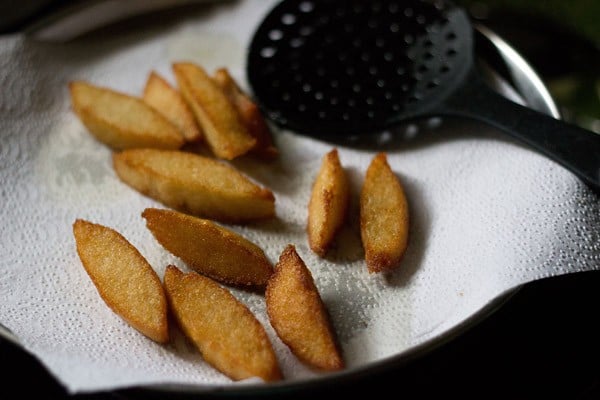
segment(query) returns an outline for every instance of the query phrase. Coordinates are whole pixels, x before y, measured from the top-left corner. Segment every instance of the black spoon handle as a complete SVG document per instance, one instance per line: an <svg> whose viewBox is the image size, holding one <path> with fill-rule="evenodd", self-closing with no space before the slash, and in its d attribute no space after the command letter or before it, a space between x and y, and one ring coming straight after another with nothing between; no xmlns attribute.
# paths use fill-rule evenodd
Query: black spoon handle
<svg viewBox="0 0 600 400"><path fill-rule="evenodd" d="M527 144L571 171L591 187L596 193L600 193L600 135L541 113L513 102L493 91L479 77L471 76L466 80L467 84L455 92L446 100L438 111L442 114L466 117L479 120L496 127Z"/></svg>

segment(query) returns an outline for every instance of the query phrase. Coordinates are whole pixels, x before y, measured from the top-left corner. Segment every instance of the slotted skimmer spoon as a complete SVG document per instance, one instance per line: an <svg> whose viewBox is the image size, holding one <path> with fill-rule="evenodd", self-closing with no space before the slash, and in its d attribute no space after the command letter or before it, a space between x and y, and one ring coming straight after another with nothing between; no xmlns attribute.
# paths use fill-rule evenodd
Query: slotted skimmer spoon
<svg viewBox="0 0 600 400"><path fill-rule="evenodd" d="M556 119L510 101L490 88L481 77L474 60L474 32L465 10L448 1L402 0L284 0L276 5L265 17L253 36L248 52L247 73L252 92L263 111L274 123L298 133L324 139L334 139L349 135L370 135L393 127L409 119L438 116L459 116L479 120L497 127L565 167L597 191L600 190L600 135Z"/></svg>

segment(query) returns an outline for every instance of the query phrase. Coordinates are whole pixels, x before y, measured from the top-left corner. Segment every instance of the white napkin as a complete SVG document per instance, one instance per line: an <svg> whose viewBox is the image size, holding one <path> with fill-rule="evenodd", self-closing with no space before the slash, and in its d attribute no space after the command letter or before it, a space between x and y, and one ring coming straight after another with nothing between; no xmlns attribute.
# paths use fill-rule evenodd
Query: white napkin
<svg viewBox="0 0 600 400"><path fill-rule="evenodd" d="M168 262L187 270L187 266L164 250L152 237L140 215L144 208L162 206L120 182L111 167L109 149L93 139L70 109L67 82L79 78L139 96L152 68L173 82L170 66L173 61L191 60L211 70L224 65L244 84L244 52L251 34L273 1L250 0L214 5L179 21L166 19L160 26L147 26L133 32L89 38L64 45L32 43L17 35L0 39L0 243L0 323L11 331L25 350L36 356L71 394L143 385L188 384L200 391L246 384L264 385L257 381L233 382L209 366L179 333L170 345L155 344L122 321L104 304L82 267L75 250L71 224L79 217L117 229L145 256L161 277ZM351 217L330 259L321 259L309 250L305 230L308 200L313 179L330 144L284 132L275 132L281 158L272 164L246 160L233 163L258 182L272 188L276 197L277 220L254 225L230 227L259 245L274 263L287 243L294 243L311 271L330 312L350 371L390 357L400 357L414 349L434 343L460 324L471 321L523 283L551 276L599 268L600 201L578 179L555 163L489 129L473 123L439 123L388 153L389 163L405 186L411 213L410 245L401 267L389 277L368 274L358 236L357 197L367 166L376 152L339 147L341 161L350 176L354 190ZM302 366L274 334L266 316L263 296L233 289L234 294L252 310L268 331L287 381L327 378ZM415 133L413 127L405 129L408 137Z"/></svg>

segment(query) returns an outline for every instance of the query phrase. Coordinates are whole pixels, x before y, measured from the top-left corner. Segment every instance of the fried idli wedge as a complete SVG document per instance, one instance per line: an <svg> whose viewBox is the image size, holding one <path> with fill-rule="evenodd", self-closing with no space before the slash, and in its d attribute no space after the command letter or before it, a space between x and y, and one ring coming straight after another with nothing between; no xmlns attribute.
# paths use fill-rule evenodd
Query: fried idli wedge
<svg viewBox="0 0 600 400"><path fill-rule="evenodd" d="M301 362L316 370L333 371L343 369L345 365L338 346L334 330L330 322L328 313L318 291L310 271L297 253L295 247L290 244L283 251L272 275L268 282L265 295L266 299L267 311L271 324L280 338L290 349Z"/></svg>
<svg viewBox="0 0 600 400"><path fill-rule="evenodd" d="M109 307L114 312L126 321L131 326L149 338L159 343L165 343L169 340L167 316L167 300L159 277L139 251L118 232L108 227L81 219L77 219L73 225L73 231L76 242L77 252L84 268L94 284L100 296Z"/></svg>
<svg viewBox="0 0 600 400"><path fill-rule="evenodd" d="M82 81L74 81L69 83L72 106L74 111L84 125L95 138L114 150L119 150L133 148L146 148L179 149L184 143L184 139L180 131L160 113L145 103L142 99Z"/></svg>
<svg viewBox="0 0 600 400"><path fill-rule="evenodd" d="M319 256L324 257L346 217L349 203L349 186L346 174L340 162L338 151L334 148L325 155L313 186L308 206L308 214L307 231L310 248Z"/></svg>
<svg viewBox="0 0 600 400"><path fill-rule="evenodd" d="M218 225L211 221L171 210L148 208L143 211L142 216L146 221L147 227L162 246L167 250L184 261L188 266L197 272L223 283L241 286L265 286L273 271L273 267L261 248L238 234Z"/></svg>
<svg viewBox="0 0 600 400"><path fill-rule="evenodd" d="M153 70L149 76L145 86L142 98L144 101L163 115L174 125L180 130L187 142L194 142L202 139L202 132L192 112L180 93L173 87L162 77Z"/></svg>
<svg viewBox="0 0 600 400"><path fill-rule="evenodd" d="M174 63L172 67L181 93L189 105L204 132L206 142L216 157L224 159L231 160L246 153L256 146L257 140L252 137L240 120L236 110L225 94L201 66L191 63Z"/></svg>
<svg viewBox="0 0 600 400"><path fill-rule="evenodd" d="M242 90L226 68L219 68L214 72L213 79L222 90L234 106L242 123L243 123L248 131L256 140L256 146L251 150L261 158L269 160L275 158L279 153L273 142L272 133L256 103Z"/></svg>
<svg viewBox="0 0 600 400"><path fill-rule="evenodd" d="M268 382L280 380L282 376L272 345L263 326L243 303L238 300L227 290L211 279L194 272L184 273L173 265L168 265L164 277L164 285L171 312L183 332L196 347L208 363L232 379L240 380L256 376Z"/></svg>
<svg viewBox="0 0 600 400"><path fill-rule="evenodd" d="M232 166L217 160L186 152L149 149L132 149L113 154L113 166L116 173L122 181L143 194L179 211L190 214L223 222L241 223L273 217L275 213L275 197L269 189L259 186Z"/></svg>
<svg viewBox="0 0 600 400"><path fill-rule="evenodd" d="M361 237L365 253L365 258L369 273L387 272L398 267L408 245L409 227L409 212L408 203L401 183L388 164L386 153L379 153L372 160L366 172L365 180L360 195L360 219Z"/></svg>

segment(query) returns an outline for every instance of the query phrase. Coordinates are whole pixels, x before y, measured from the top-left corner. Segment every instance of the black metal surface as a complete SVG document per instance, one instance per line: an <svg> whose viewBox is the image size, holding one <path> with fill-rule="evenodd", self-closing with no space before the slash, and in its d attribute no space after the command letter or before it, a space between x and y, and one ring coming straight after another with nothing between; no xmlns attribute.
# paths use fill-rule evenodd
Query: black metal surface
<svg viewBox="0 0 600 400"><path fill-rule="evenodd" d="M463 9L447 1L403 0L348 1L342 0L285 0L272 9L256 31L248 52L247 73L253 94L266 115L277 124L298 133L338 142L353 134L366 135L394 127L408 119L445 115L473 118L497 127L570 170L595 190L600 191L600 135L518 105L496 93L483 82L474 63L473 32L469 18Z"/></svg>
<svg viewBox="0 0 600 400"><path fill-rule="evenodd" d="M0 0L0 34L12 33L20 31L23 27L41 18L44 18L50 14L58 12L62 9L67 7L72 7L76 4L83 3L88 0L30 0L19 2L17 6L14 1L8 0Z"/></svg>

